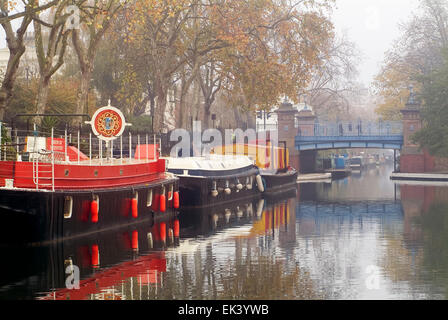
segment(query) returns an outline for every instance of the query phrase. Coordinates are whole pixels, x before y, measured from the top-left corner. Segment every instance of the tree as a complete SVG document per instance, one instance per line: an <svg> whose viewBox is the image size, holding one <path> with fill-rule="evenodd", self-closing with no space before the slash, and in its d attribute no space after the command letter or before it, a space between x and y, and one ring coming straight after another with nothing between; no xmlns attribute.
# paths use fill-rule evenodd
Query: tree
<svg viewBox="0 0 448 320"><path fill-rule="evenodd" d="M95 59L99 46L105 34L110 28L117 13L124 5L126 1L116 0L95 0L93 3L89 2L80 8L81 15L80 18L81 23L80 28L72 30L72 40L78 60L80 71L81 72L80 79L79 97L76 110L77 115L86 112L88 97ZM77 119L73 121L80 123L83 119Z"/></svg>
<svg viewBox="0 0 448 320"><path fill-rule="evenodd" d="M141 71L146 73L146 80L143 85L151 105L151 113L154 118L154 128L156 132L164 128L164 116L166 108L168 91L176 81L175 77L184 70L188 63L195 69L195 60L214 50L221 48L228 45L218 37L211 37L210 33L213 29L209 22L207 10L213 1L187 0L178 0L162 1L147 0L136 2L131 12L128 11L129 22L127 43L132 44L139 53L139 66Z"/></svg>
<svg viewBox="0 0 448 320"><path fill-rule="evenodd" d="M328 53L323 62L319 65L314 73L309 86L304 93L303 100L314 107L314 112L319 116L332 115L336 117L342 114L346 117L351 115L351 108L354 102L351 96L356 95L359 85L356 80L358 74L357 65L360 55L355 44L348 40L346 36L330 38Z"/></svg>
<svg viewBox="0 0 448 320"><path fill-rule="evenodd" d="M48 106L46 113L54 114L67 113L74 113L76 109L77 99L77 95L76 93L79 87L79 84L77 80L61 79L51 81L49 88L47 100L48 102ZM14 88L14 93L10 102L10 107L5 114L5 118L12 119L17 113L34 113L34 103L39 87L39 79L34 79L27 83L20 81L17 82ZM15 124L23 126L25 122L29 120L29 118L17 118ZM64 128L64 123L61 121L59 128ZM69 121L69 117L63 120ZM54 122L58 125L58 119ZM94 98L89 100L93 103Z"/></svg>
<svg viewBox="0 0 448 320"><path fill-rule="evenodd" d="M320 63L326 54L327 40L332 37L332 25L320 10L327 5L327 1L299 1L249 0L245 1L229 0L173 0L162 2L148 0L136 3L132 12L128 12L129 27L126 27L127 41L138 54L138 61L129 62L129 81L146 78L140 85L151 104L151 112L154 116L155 131L163 129L165 109L168 90L179 81L181 85L181 105L196 73L202 72L205 117L208 121L211 105L218 91L224 89L230 104L247 109L269 108L278 103L280 96L286 94L297 100L298 92L306 86L316 65ZM119 94L124 98L126 91ZM206 77L213 73L213 79ZM183 118L184 112L179 110ZM139 76L142 71L145 75Z"/></svg>
<svg viewBox="0 0 448 320"><path fill-rule="evenodd" d="M398 119L401 117L400 112L405 106L409 86L413 85L417 93L421 91L424 83L420 82L428 77L426 77L439 68L443 61L442 52L448 45L448 2L441 0L420 0L420 10L406 23L401 26L402 34L398 40L397 38L396 44L387 54L382 68L375 81L374 86L378 95L383 99L376 112L386 119Z"/></svg>
<svg viewBox="0 0 448 320"><path fill-rule="evenodd" d="M39 5L39 1L35 0L23 1L24 4L22 10L14 14L9 14L14 10L19 10L17 5L11 5L10 1L2 0L0 2L0 8L1 12L0 23L6 35L6 41L10 53L6 69L2 79L2 83L0 89L0 121L3 121L5 110L8 106L9 102L12 97L12 94L21 58L25 52L24 37L29 26L32 21L33 15L40 11L53 7L59 1L51 1L47 3ZM12 20L22 18L19 27L15 32L12 25Z"/></svg>
<svg viewBox="0 0 448 320"><path fill-rule="evenodd" d="M326 1L317 1L309 2L297 1L292 4L287 1L241 1L225 8L216 8L217 17L220 33L233 45L223 50L222 68L224 77L223 88L231 104L246 110L252 110L257 109L268 110L279 103L279 99L285 95L296 102L309 84L313 74L328 55L329 42L333 37L333 26L327 17L322 13L322 9L327 5ZM225 14L221 13L226 10Z"/></svg>
<svg viewBox="0 0 448 320"><path fill-rule="evenodd" d="M216 99L216 94L220 91L222 84L223 78L220 72L219 67L219 63L213 59L210 59L210 61L203 65L198 75L198 81L200 85L204 100L204 104L203 108L204 112L204 124L205 128L209 128L210 124L211 116L211 108Z"/></svg>
<svg viewBox="0 0 448 320"><path fill-rule="evenodd" d="M38 13L33 14L33 21L35 36L35 44L40 76L39 81L39 86L36 98L35 107L35 111L38 115L44 113L46 109L50 82L52 76L57 72L64 62L64 57L70 31L66 29L66 21L72 14L66 12L67 5L72 2L68 0L58 1L58 5L53 8L49 18L49 22L43 21ZM37 117L33 120L39 125L41 121L41 117ZM49 29L48 34L43 31L42 27Z"/></svg>
<svg viewBox="0 0 448 320"><path fill-rule="evenodd" d="M417 133L414 138L422 147L427 148L432 155L444 157L448 157L448 89L448 47L444 54L444 61L442 66L437 70L422 80L425 84L422 90L422 97L424 104L422 115L424 122L423 129Z"/></svg>

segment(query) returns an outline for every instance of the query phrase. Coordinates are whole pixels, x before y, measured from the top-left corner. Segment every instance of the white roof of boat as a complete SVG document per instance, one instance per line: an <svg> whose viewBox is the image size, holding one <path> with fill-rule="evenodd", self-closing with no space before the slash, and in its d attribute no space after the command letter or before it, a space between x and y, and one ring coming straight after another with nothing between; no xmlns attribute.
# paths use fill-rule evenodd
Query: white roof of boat
<svg viewBox="0 0 448 320"><path fill-rule="evenodd" d="M253 160L246 156L231 156L213 155L208 156L200 157L171 158L167 158L167 165L168 169L196 170L205 170L222 171L231 170L248 167L254 164Z"/></svg>

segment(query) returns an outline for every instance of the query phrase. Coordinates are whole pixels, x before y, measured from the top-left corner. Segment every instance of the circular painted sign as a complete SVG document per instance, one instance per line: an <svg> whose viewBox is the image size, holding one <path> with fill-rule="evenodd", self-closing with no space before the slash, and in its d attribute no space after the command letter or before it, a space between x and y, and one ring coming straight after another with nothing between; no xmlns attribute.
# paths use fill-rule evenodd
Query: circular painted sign
<svg viewBox="0 0 448 320"><path fill-rule="evenodd" d="M126 124L124 116L120 110L114 107L108 106L99 109L94 113L92 120L88 123L91 125L93 133L100 139L107 141L114 140L122 135L127 124Z"/></svg>

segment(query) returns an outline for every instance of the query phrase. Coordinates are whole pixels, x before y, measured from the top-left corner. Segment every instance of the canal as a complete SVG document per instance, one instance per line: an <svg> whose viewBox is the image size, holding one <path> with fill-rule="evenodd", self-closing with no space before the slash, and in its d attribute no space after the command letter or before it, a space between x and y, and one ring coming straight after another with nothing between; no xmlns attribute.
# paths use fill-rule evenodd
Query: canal
<svg viewBox="0 0 448 320"><path fill-rule="evenodd" d="M302 184L295 190L274 199L247 201L217 208L183 212L168 219L157 219L151 224L46 246L26 248L20 247L2 247L0 299L130 299L134 300L175 299L282 299L446 299L448 292L448 186L396 185L389 180L392 166L381 166L354 172L349 178L331 183ZM80 278L78 290L76 281L78 273Z"/></svg>

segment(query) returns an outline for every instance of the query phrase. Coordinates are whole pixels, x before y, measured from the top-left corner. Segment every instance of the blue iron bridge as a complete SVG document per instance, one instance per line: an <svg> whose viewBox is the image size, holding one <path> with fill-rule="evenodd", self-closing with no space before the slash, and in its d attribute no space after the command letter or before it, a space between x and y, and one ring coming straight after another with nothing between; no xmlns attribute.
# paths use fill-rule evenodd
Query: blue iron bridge
<svg viewBox="0 0 448 320"><path fill-rule="evenodd" d="M404 142L403 137L403 129L402 122L357 122L353 123L349 122L319 123L315 122L314 128L314 132L307 132L307 130L313 131L309 126L299 126L298 134L295 139L295 146L299 151L314 150L346 149L357 148L369 149L367 148L401 150Z"/></svg>

